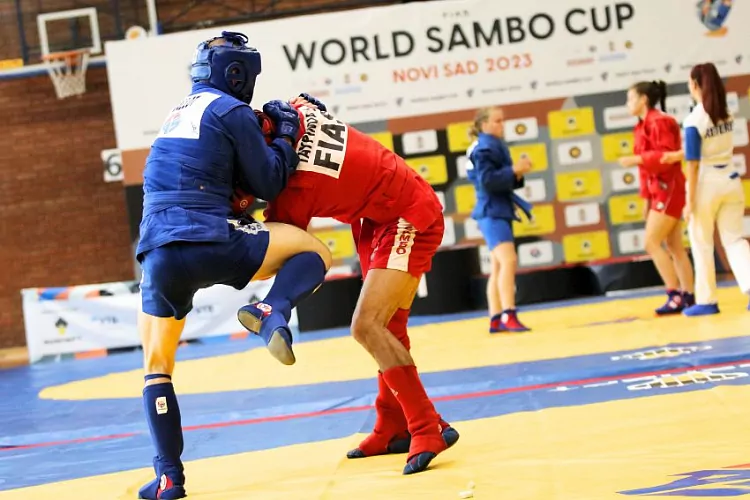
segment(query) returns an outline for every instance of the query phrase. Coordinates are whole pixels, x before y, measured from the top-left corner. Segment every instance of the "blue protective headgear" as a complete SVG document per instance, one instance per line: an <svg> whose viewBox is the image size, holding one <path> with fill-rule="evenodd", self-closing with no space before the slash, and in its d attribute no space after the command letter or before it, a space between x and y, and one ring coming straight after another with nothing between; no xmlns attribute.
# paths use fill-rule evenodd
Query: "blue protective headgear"
<svg viewBox="0 0 750 500"><path fill-rule="evenodd" d="M256 79L261 72L261 55L255 48L247 46L248 38L242 33L223 31L221 36L202 42L197 46L191 69L191 76L194 83L207 82L212 86L244 102L249 104L252 98ZM209 46L216 40L221 38L225 41L220 44Z"/></svg>

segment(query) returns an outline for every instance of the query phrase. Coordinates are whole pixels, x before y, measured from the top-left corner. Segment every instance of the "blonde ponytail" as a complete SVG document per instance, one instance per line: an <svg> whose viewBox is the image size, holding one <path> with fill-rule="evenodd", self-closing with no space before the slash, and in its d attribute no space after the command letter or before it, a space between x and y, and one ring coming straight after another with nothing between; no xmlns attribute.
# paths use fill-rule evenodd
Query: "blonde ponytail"
<svg viewBox="0 0 750 500"><path fill-rule="evenodd" d="M484 107L477 110L474 120L474 122L469 131L469 134L472 139L476 139L481 131L482 124L488 120L490 114L494 107Z"/></svg>

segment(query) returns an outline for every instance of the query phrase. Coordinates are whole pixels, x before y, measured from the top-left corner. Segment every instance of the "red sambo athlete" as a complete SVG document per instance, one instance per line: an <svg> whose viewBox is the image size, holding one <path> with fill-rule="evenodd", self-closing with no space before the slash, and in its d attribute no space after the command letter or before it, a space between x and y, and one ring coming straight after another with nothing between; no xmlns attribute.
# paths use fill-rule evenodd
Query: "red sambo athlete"
<svg viewBox="0 0 750 500"><path fill-rule="evenodd" d="M654 311L658 315L678 314L695 303L692 265L683 244L682 227L680 220L686 201L686 181L679 159L663 163L662 158L666 153L680 151L681 147L680 126L673 117L656 109L657 103L666 111L667 85L662 81L635 83L627 92L627 105L631 114L640 118L634 129L634 155L620 158L620 165L627 167L638 166L641 180L640 194L646 201L645 249L650 256L665 285L667 297L665 304Z"/></svg>
<svg viewBox="0 0 750 500"><path fill-rule="evenodd" d="M351 225L361 264L364 282L351 325L352 335L372 356L379 365L377 397L375 403L377 417L373 432L348 454L348 458L361 458L383 454L408 452L404 475L424 471L433 458L458 440L459 433L441 418L427 395L409 351L410 343L407 331L408 316L421 276L431 269L431 261L443 239L444 223L441 205L433 189L398 156L371 138L332 116L321 102L305 93L290 101L300 112L304 132L296 147L300 162L281 194L269 203L265 213L266 221L284 222L306 230L313 216L331 218ZM270 128L270 123L261 123L265 130Z"/></svg>

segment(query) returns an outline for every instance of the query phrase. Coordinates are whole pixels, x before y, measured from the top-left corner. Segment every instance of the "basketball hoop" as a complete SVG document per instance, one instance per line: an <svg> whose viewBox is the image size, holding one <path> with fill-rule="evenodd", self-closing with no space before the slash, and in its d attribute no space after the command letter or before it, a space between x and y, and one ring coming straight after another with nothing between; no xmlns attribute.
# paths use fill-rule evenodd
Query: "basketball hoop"
<svg viewBox="0 0 750 500"><path fill-rule="evenodd" d="M52 80L58 99L64 99L68 97L85 93L86 89L86 82L85 77L89 59L89 49L83 49L63 52L52 53L41 56Z"/></svg>

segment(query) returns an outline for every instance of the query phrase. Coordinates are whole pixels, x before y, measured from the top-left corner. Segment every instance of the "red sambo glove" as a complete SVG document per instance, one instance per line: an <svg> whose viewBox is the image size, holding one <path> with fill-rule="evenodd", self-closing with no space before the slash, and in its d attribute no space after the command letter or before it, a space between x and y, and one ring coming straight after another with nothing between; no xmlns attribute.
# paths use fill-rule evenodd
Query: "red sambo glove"
<svg viewBox="0 0 750 500"><path fill-rule="evenodd" d="M263 135L267 144L271 144L274 137L275 131L275 127L273 121L261 110L254 109L254 112L258 120Z"/></svg>
<svg viewBox="0 0 750 500"><path fill-rule="evenodd" d="M276 130L273 122L268 115L261 110L253 110L258 119L262 132L267 144L270 144L274 139ZM304 135L305 131L304 114L298 109L302 106L302 104L294 106L299 115L300 123L300 130L297 138L297 142Z"/></svg>
<svg viewBox="0 0 750 500"><path fill-rule="evenodd" d="M244 192L239 186L235 186L233 194L231 199L232 205L232 211L235 216L241 216L245 214L247 210L255 202L255 197Z"/></svg>

